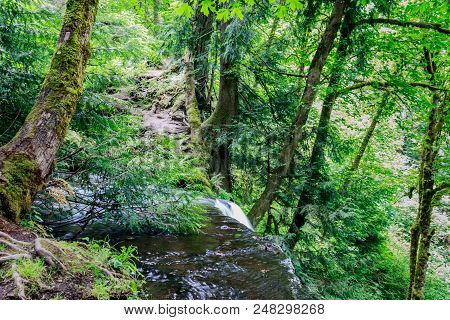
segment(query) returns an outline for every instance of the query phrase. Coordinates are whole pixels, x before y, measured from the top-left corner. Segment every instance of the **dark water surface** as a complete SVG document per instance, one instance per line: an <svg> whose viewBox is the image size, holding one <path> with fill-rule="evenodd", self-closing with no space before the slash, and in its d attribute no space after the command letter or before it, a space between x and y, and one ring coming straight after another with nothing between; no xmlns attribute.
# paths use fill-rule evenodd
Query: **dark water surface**
<svg viewBox="0 0 450 320"><path fill-rule="evenodd" d="M178 235L151 234L130 236L113 221L103 220L93 220L79 236L100 239L109 238L111 242L120 245L133 245L138 249L139 269L146 279L145 290L149 299L310 299L310 295L295 275L291 261L271 239L261 237L231 217L236 213L232 210L214 208L215 200L205 200L205 214L210 218L199 234L182 236ZM69 224L54 229L52 234L63 239L70 239L80 231L81 224ZM83 210L75 210L78 214L82 218ZM220 200L225 204L230 202Z"/></svg>
<svg viewBox="0 0 450 320"><path fill-rule="evenodd" d="M179 236L167 235L145 235L135 236L119 242L120 245L134 245L138 250L140 272L145 276L147 282L145 287L150 299L294 299L309 298L308 294L294 274L291 262L280 249L269 240L257 235L233 219L224 216L210 209L207 214L211 219L198 235Z"/></svg>

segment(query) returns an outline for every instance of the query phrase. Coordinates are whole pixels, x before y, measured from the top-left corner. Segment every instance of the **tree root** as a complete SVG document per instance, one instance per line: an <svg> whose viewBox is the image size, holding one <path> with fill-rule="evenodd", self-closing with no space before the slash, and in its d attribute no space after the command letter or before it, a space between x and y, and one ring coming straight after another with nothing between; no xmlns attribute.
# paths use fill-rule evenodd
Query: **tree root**
<svg viewBox="0 0 450 320"><path fill-rule="evenodd" d="M13 250L16 251L24 253L26 253L27 252L18 246L19 245L13 244L13 243L6 240L0 239L0 243L3 244Z"/></svg>
<svg viewBox="0 0 450 320"><path fill-rule="evenodd" d="M32 255L29 251L29 248L22 248L25 247L30 247L32 243L20 241L15 239L9 235L5 233L0 231L0 243L7 247L10 250L14 252L10 254L11 253L6 252L2 252L0 258L0 263L8 261L13 261L22 258L27 258L32 259ZM45 241L50 244L57 249L60 253L64 254L63 250L56 246L49 240L40 238L36 236L34 243L34 250L36 255L44 259L46 263L52 266L56 266L63 270L66 270L65 266L56 258L54 254L47 250L43 247L41 241Z"/></svg>
<svg viewBox="0 0 450 320"><path fill-rule="evenodd" d="M0 237L1 237L8 240L10 242L19 245L28 246L32 245L28 242L26 242L20 241L15 239L9 235L1 231L0 232Z"/></svg>
<svg viewBox="0 0 450 320"><path fill-rule="evenodd" d="M103 267L97 265L96 267L100 269L102 271L107 275L112 278L115 279L118 277L122 277L122 275L113 271L111 271Z"/></svg>
<svg viewBox="0 0 450 320"><path fill-rule="evenodd" d="M23 300L27 299L25 292L25 284L29 282L29 281L21 277L18 271L16 261L22 258L32 259L37 256L38 257L43 258L46 263L51 266L66 270L66 268L60 260L51 252L43 247L41 242L45 242L50 245L61 254L66 254L63 250L54 244L51 240L40 238L36 235L34 242L25 242L17 240L5 233L0 231L0 243L6 248L0 254L0 264L8 262L12 262L11 266L12 276L11 278L14 284L15 288L14 296ZM52 290L52 288L39 281L36 285L45 290Z"/></svg>
<svg viewBox="0 0 450 320"><path fill-rule="evenodd" d="M41 243L43 241L49 244L61 254L66 254L66 252L62 249L56 245L49 239L44 238L40 238Z"/></svg>
<svg viewBox="0 0 450 320"><path fill-rule="evenodd" d="M35 250L38 256L42 257L49 265L54 266L58 266L61 270L66 270L65 266L50 252L42 247L42 245L40 241L40 238L36 238L34 243L35 245Z"/></svg>
<svg viewBox="0 0 450 320"><path fill-rule="evenodd" d="M8 254L4 256L0 257L0 264L7 261L12 261L17 260L21 258L27 258L31 259L32 257L31 255L23 253L19 254Z"/></svg>
<svg viewBox="0 0 450 320"><path fill-rule="evenodd" d="M89 247L86 243L82 242L78 242L77 245L86 249L89 249Z"/></svg>
<svg viewBox="0 0 450 320"><path fill-rule="evenodd" d="M96 267L108 276L114 279L119 278L123 278L124 276L125 275L112 271L111 271L106 268L99 265L95 265L95 267ZM88 257L81 252L79 250L78 253L82 258L89 259L89 257ZM88 246L84 243L81 242L77 244L85 248L88 248Z"/></svg>
<svg viewBox="0 0 450 320"><path fill-rule="evenodd" d="M27 298L25 294L25 288L23 284L26 281L22 279L17 271L14 271L12 277L12 278L17 289L17 294L18 298L22 300L26 300ZM15 264L14 263L13 268L15 270L17 268Z"/></svg>
<svg viewBox="0 0 450 320"><path fill-rule="evenodd" d="M63 271L65 276L73 276L70 271L71 264L67 261L67 266L61 262L66 260L60 260L70 254L72 259L74 254L77 261L91 261L93 258L86 253L80 248L83 247L90 249L87 245L80 243L81 247L73 250L65 247L59 247L58 244L50 239L40 238L37 234L33 241L29 242L25 242L17 240L5 233L0 231L0 243L2 246L2 251L0 251L0 268L7 263L9 269L8 274L10 274L14 289L9 293L12 297L24 300L29 298L26 294L27 284L31 282L42 290L51 291L56 287L51 287L42 282L38 279L28 280L22 277L19 269L17 260L22 259L32 259L40 258L44 260L45 264ZM119 281L119 278L125 279L126 276L109 268L98 263L94 262L93 266L97 267L105 276L112 279L112 281Z"/></svg>

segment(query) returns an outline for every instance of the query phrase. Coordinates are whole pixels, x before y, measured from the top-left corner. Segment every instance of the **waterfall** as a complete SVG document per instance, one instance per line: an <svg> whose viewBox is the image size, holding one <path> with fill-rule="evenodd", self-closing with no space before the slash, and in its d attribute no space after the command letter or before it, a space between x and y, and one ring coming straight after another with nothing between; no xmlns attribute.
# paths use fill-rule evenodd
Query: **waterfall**
<svg viewBox="0 0 450 320"><path fill-rule="evenodd" d="M251 223L248 218L239 206L234 203L234 202L221 199L215 199L214 203L214 207L215 207L221 211L223 215L230 217L236 220L247 227L249 229L253 231L254 231L254 229Z"/></svg>

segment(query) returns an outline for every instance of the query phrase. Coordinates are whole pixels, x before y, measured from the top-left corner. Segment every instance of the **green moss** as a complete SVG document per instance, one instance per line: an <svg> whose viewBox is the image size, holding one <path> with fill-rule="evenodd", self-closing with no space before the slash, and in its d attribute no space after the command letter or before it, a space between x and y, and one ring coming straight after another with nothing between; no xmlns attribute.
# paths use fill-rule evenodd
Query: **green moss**
<svg viewBox="0 0 450 320"><path fill-rule="evenodd" d="M98 279L100 280L96 280L91 289L91 295L97 299L100 300L110 300L109 287L110 286L107 280L103 280Z"/></svg>
<svg viewBox="0 0 450 320"><path fill-rule="evenodd" d="M172 108L175 110L177 110L180 109L183 105L184 107L185 99L184 95L180 94L177 94L174 99L173 103L172 104Z"/></svg>
<svg viewBox="0 0 450 320"><path fill-rule="evenodd" d="M54 114L57 118L55 130L59 139L63 139L76 107L83 90L83 82L86 64L91 52L89 43L85 44L86 37L90 38L90 32L86 33L87 30L90 30L94 22L98 4L98 0L73 1L68 1L59 43L56 51L53 57L49 73L45 80L41 91L48 94L40 100L37 105L26 119L26 123L36 123L44 112L48 111ZM36 133L35 126L31 125L32 129L28 132L28 136L32 136Z"/></svg>
<svg viewBox="0 0 450 320"><path fill-rule="evenodd" d="M203 191L209 194L213 194L212 189L212 185L207 173L203 170L199 168L194 167L187 173L183 175L182 175L184 180L185 179L188 183L189 189L199 191Z"/></svg>
<svg viewBox="0 0 450 320"><path fill-rule="evenodd" d="M197 129L200 128L201 124L201 120L200 113L198 109L197 103L194 103L194 102L187 106L186 107L186 111L188 119L190 125L193 129Z"/></svg>
<svg viewBox="0 0 450 320"><path fill-rule="evenodd" d="M3 161L3 167L1 171L2 174L0 182L0 201L1 207L7 217L19 222L21 214L28 211L31 207L33 193L40 188L42 183L38 177L40 176L40 171L36 163L27 155L23 153L19 153L13 155Z"/></svg>

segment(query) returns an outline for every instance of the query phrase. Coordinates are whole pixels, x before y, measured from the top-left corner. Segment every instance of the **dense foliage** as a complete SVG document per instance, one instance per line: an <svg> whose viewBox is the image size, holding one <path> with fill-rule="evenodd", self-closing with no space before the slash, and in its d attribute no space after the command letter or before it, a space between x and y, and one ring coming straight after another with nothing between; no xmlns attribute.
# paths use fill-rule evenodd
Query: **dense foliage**
<svg viewBox="0 0 450 320"><path fill-rule="evenodd" d="M134 232L143 231L181 233L196 232L204 219L193 199L213 196L232 199L248 212L259 198L275 169L283 165L279 160L308 81L309 68L333 10L334 1L302 0L264 1L231 1L101 0L93 35L93 54L88 64L84 93L63 145L59 152L53 178L39 196L30 219L47 222L51 226L63 225L81 211L81 221L88 225L92 219L105 219ZM291 237L292 222L299 213L306 217L293 247L286 249L294 260L297 274L318 297L338 299L404 299L408 291L410 230L419 207L421 162L431 113L439 106L442 127L435 145L436 155L432 167L436 193L432 203L434 233L424 295L429 299L448 299L449 280L448 259L448 190L449 172L448 37L449 15L447 1L352 1L348 4L337 36L321 73L316 96L287 174L283 176L273 201L256 227L257 231L283 243ZM0 144L6 144L20 127L36 99L54 49L65 1L39 0L0 0ZM167 89L161 81L149 80L149 72L169 67L173 73L181 73L186 48L194 52L194 66L206 60L206 107L200 108L202 120L208 119L221 104L222 77L230 74L238 78L238 114L213 137L219 146L229 145L232 190L224 190L219 173L206 178L204 154L196 148L180 151L178 140L171 136L148 136L143 127L141 110L151 110L153 105L169 97L167 105L177 105L177 96L166 92L184 90L184 84ZM324 106L332 98L325 139L319 139ZM196 22L207 16L213 20L204 34L197 34ZM318 148L323 151L316 162L311 159ZM195 52L195 43L202 43L203 52Z"/></svg>

